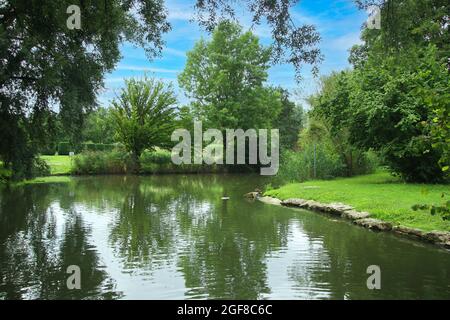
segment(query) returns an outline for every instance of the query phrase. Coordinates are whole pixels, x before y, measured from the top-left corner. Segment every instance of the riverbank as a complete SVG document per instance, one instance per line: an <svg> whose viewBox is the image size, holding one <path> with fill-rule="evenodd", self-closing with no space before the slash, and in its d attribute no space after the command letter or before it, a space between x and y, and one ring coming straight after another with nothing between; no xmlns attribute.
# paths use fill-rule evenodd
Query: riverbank
<svg viewBox="0 0 450 320"><path fill-rule="evenodd" d="M46 162L50 170L50 176L88 175L130 174L127 168L131 167L125 152L115 151L117 152L88 152L71 157L62 155L46 156L39 157ZM172 163L170 152L164 151L159 151L153 153L149 152L142 155L140 159L141 166L138 174L148 175L146 174L189 174L212 173L228 173L228 167L218 165L186 164L176 165Z"/></svg>
<svg viewBox="0 0 450 320"><path fill-rule="evenodd" d="M340 202L350 206L359 212L368 212L372 218L387 222L396 227L400 226L412 228L427 232L435 230L450 232L450 221L445 221L439 216L433 216L426 210L413 211L412 206L416 204L438 204L444 201L441 197L444 192L448 194L450 190L450 185L411 184L407 184L385 172L380 171L374 174L362 176L323 181L312 181L289 184L276 189L266 191L265 195L283 200L296 198L297 199L313 200L325 204Z"/></svg>

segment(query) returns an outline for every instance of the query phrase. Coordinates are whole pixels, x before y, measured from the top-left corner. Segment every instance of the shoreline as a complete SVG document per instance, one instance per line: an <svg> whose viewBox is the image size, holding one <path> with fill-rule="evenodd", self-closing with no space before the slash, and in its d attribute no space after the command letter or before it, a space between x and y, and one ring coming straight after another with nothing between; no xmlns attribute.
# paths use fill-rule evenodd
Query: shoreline
<svg viewBox="0 0 450 320"><path fill-rule="evenodd" d="M293 208L305 209L314 212L325 213L333 215L350 221L354 224L373 231L382 232L391 232L407 238L435 245L442 248L450 249L450 232L442 231L423 231L419 229L398 225L394 225L391 223L383 220L372 218L370 212L357 211L352 206L341 203L332 203L326 204L312 200L308 200L297 198L290 198L285 200L281 200L277 198L268 196L260 196L255 199L266 204L275 205Z"/></svg>
<svg viewBox="0 0 450 320"><path fill-rule="evenodd" d="M236 172L190 172L188 171L184 172L178 171L180 172L164 172L142 173L102 173L80 174L61 173L44 176L37 177L30 179L15 181L0 182L0 186L14 186L12 187L27 185L31 184L48 183L63 182L67 182L69 178L97 177L114 176L132 176L141 177L174 175L175 176L190 175L194 176L199 175L239 175L242 173Z"/></svg>

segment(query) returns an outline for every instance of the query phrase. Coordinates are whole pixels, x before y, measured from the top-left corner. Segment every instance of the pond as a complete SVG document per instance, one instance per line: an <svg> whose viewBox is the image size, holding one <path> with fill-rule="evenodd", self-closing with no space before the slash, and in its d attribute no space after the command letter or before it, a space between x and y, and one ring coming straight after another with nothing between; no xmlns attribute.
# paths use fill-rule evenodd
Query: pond
<svg viewBox="0 0 450 320"><path fill-rule="evenodd" d="M317 213L274 206L244 199L243 194L265 184L260 176L234 175L162 175L158 176L108 176L71 178L68 182L34 184L2 190L0 194L0 299L214 299L407 299L450 298L450 252L386 233L377 233L352 225L346 221ZM381 269L381 290L367 289L367 267L375 264ZM66 283L68 277L67 268L72 265L80 266L81 274L81 290L68 290ZM231 199L222 200L225 195Z"/></svg>

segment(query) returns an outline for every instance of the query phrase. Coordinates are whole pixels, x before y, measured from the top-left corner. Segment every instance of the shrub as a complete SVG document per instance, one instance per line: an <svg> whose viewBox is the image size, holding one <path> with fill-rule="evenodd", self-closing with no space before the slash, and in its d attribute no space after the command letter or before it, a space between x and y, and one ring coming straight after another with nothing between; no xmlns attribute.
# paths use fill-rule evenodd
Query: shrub
<svg viewBox="0 0 450 320"><path fill-rule="evenodd" d="M152 151L146 150L142 153L140 157L141 173L151 174L154 173L174 173L181 169L181 166L174 165L171 160L171 152L167 150L159 149L160 150Z"/></svg>
<svg viewBox="0 0 450 320"><path fill-rule="evenodd" d="M274 180L274 184L280 184L284 183L304 181L316 178L319 179L330 179L339 176L345 175L345 166L340 157L327 143L318 143L316 146L316 175L314 178L314 145L306 145L300 152L290 151L284 151L281 157L281 162L279 171Z"/></svg>
<svg viewBox="0 0 450 320"><path fill-rule="evenodd" d="M76 156L74 159L72 172L75 174L118 174L127 172L127 167L129 164L129 157L128 153L121 151L117 150L117 151L108 152L98 151L86 151Z"/></svg>
<svg viewBox="0 0 450 320"><path fill-rule="evenodd" d="M0 164L0 183L3 183L11 179L12 173L10 169L5 168L3 163L1 161Z"/></svg>
<svg viewBox="0 0 450 320"><path fill-rule="evenodd" d="M274 185L278 186L282 184L294 182L301 182L314 179L332 179L336 177L349 176L349 171L347 165L342 157L333 147L330 143L324 142L316 143L316 174L314 177L314 145L304 145L302 151L284 151L281 156L280 162L280 168L277 175L273 180ZM376 153L371 151L354 154L354 162L351 170L351 175L356 175L372 173L378 168L380 161Z"/></svg>
<svg viewBox="0 0 450 320"><path fill-rule="evenodd" d="M287 166L287 170L284 178L293 181L303 181L316 178L319 179L328 179L344 175L345 173L345 167L339 155L326 143L318 143L316 146L316 174L314 177L314 145L307 145L299 152L287 151L282 159L283 162L280 167L280 171L283 171L283 166Z"/></svg>
<svg viewBox="0 0 450 320"><path fill-rule="evenodd" d="M45 161L38 157L36 157L33 159L32 170L32 175L33 177L46 176L50 175L50 171L51 171L49 166Z"/></svg>
<svg viewBox="0 0 450 320"><path fill-rule="evenodd" d="M85 151L75 156L72 171L75 174L117 174L132 173L133 164L130 153L117 148L113 151ZM171 151L163 150L152 151L147 151L143 152L140 158L141 165L141 169L140 173L146 174L167 173L213 173L224 172L228 169L226 166L189 164L176 165L171 162Z"/></svg>
<svg viewBox="0 0 450 320"><path fill-rule="evenodd" d="M381 162L376 152L372 151L367 151L357 156L357 161L356 165L352 168L352 174L355 175L374 173L376 169L380 166Z"/></svg>
<svg viewBox="0 0 450 320"><path fill-rule="evenodd" d="M101 151L110 152L114 151L117 147L117 145L113 144L107 144L97 143L99 144L95 144L96 151Z"/></svg>
<svg viewBox="0 0 450 320"><path fill-rule="evenodd" d="M121 149L121 145L117 144L105 144L99 143L87 142L82 144L82 151L93 151L91 152L100 151L106 151L111 152L117 149Z"/></svg>
<svg viewBox="0 0 450 320"><path fill-rule="evenodd" d="M82 152L89 151L93 152L96 151L97 151L96 146L96 144L92 142L86 142L88 143L83 143L82 146Z"/></svg>
<svg viewBox="0 0 450 320"><path fill-rule="evenodd" d="M160 164L168 164L172 162L171 159L171 152L167 150L164 150L160 149L152 152L148 151L147 150L143 152L140 158L141 166L149 163Z"/></svg>

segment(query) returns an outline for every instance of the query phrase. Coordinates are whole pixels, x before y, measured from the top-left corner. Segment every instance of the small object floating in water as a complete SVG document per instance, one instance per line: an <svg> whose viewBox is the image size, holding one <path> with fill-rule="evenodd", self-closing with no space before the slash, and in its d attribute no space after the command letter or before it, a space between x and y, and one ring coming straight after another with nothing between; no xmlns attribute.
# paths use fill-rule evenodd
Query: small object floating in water
<svg viewBox="0 0 450 320"><path fill-rule="evenodd" d="M231 198L229 197L223 197L220 199L224 200L228 200Z"/></svg>

